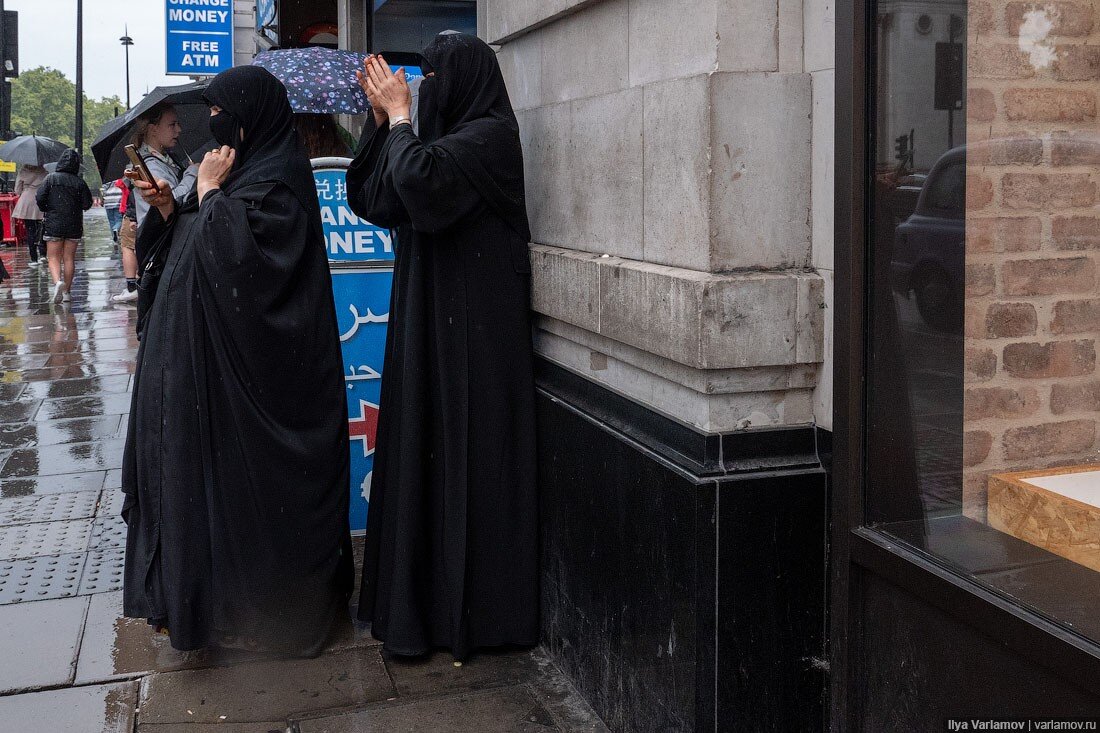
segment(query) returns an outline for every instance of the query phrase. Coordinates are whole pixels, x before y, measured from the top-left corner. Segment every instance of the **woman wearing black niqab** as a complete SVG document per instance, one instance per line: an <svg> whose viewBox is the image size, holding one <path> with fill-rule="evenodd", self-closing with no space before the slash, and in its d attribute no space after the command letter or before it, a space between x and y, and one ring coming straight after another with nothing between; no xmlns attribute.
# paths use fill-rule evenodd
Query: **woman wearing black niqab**
<svg viewBox="0 0 1100 733"><path fill-rule="evenodd" d="M391 652L412 656L445 646L461 661L474 649L512 644L533 646L538 640L538 557L534 395L529 304L528 227L524 199L522 157L517 125L494 53L485 43L467 34L441 34L423 53L429 75L420 86L419 137L408 122L408 92L402 74L393 75L380 57L368 58L362 82L375 107L374 128L366 130L359 154L347 173L350 206L374 224L397 229L396 259L358 615Z"/></svg>
<svg viewBox="0 0 1100 733"><path fill-rule="evenodd" d="M338 335L319 212L310 165L294 130L285 88L263 68L244 65L217 75L204 95L212 107L211 132L223 148L208 154L200 167L197 189L179 203L136 182L153 206L138 235L137 250L143 274L139 303L140 348L123 466L124 515L128 525L123 612L167 629L173 646L183 650L246 641L280 653L315 656L347 608L353 573L348 525L348 453L345 400ZM151 290L152 275L160 271L159 283Z"/></svg>

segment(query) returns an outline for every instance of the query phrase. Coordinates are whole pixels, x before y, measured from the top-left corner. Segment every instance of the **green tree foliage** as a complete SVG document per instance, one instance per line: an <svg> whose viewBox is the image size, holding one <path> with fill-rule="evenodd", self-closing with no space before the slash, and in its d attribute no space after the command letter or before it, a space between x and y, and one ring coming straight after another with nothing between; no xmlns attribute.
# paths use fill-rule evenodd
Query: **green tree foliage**
<svg viewBox="0 0 1100 733"><path fill-rule="evenodd" d="M12 103L11 126L15 134L35 134L54 138L70 146L74 144L75 102L75 84L60 71L46 67L38 67L24 72L12 81ZM85 166L85 179L95 194L101 183L90 148L101 127L119 111L125 112L124 106L117 96L95 100L84 97L84 149L82 153Z"/></svg>

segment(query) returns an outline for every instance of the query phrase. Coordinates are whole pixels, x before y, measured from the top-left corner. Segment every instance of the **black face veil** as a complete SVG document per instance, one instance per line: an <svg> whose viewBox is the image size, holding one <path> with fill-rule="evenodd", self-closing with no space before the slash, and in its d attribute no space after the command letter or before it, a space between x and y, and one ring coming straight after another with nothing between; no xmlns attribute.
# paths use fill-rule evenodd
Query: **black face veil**
<svg viewBox="0 0 1100 733"><path fill-rule="evenodd" d="M268 71L258 66L237 66L216 76L203 95L208 104L218 106L236 122L232 136L236 157L233 171L221 188L228 193L247 185L264 182L279 181L287 185L308 212L317 208L315 184L308 160L293 125L293 115L284 85Z"/></svg>
<svg viewBox="0 0 1100 733"><path fill-rule="evenodd" d="M458 32L438 35L422 54L433 76L424 78L420 88L419 137L426 145L439 144L454 157L471 183L483 197L514 230L529 241L530 237L525 201L522 153L518 126L495 54L489 46L476 37Z"/></svg>

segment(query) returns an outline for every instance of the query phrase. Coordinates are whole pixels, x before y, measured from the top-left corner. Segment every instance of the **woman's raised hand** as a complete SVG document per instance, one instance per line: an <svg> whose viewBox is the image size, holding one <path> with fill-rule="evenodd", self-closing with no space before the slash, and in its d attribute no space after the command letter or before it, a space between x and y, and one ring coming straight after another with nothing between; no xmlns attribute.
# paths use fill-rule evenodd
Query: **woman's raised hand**
<svg viewBox="0 0 1100 733"><path fill-rule="evenodd" d="M399 117L409 118L412 100L412 96L406 80L403 66L393 73L381 55L371 55L364 61L365 73L357 71L357 76L372 105L376 109L381 108L389 119Z"/></svg>
<svg viewBox="0 0 1100 733"><path fill-rule="evenodd" d="M225 181L232 169L235 158L235 149L223 145L218 149L207 152L199 166L196 185L200 202L210 190L218 188Z"/></svg>
<svg viewBox="0 0 1100 733"><path fill-rule="evenodd" d="M374 57L372 53L365 58L363 71L356 71L357 80L367 97L373 113L376 127L380 127L387 122L388 116L374 92L372 87L368 83L368 76L367 72Z"/></svg>

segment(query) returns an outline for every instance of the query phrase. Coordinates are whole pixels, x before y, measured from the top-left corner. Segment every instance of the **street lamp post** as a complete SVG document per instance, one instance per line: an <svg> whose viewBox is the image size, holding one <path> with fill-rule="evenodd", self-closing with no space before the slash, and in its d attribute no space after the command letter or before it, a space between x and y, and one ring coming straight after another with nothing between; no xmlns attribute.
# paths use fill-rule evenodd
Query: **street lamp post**
<svg viewBox="0 0 1100 733"><path fill-rule="evenodd" d="M120 38L120 42L125 48L126 89L126 106L128 111L131 107L130 100L130 85L129 62L129 47L134 45L133 39L128 35L128 27L124 25L124 36Z"/></svg>
<svg viewBox="0 0 1100 733"><path fill-rule="evenodd" d="M76 88L75 111L75 149L79 152L83 152L83 53L82 23L83 17L83 0L77 0L76 35Z"/></svg>

